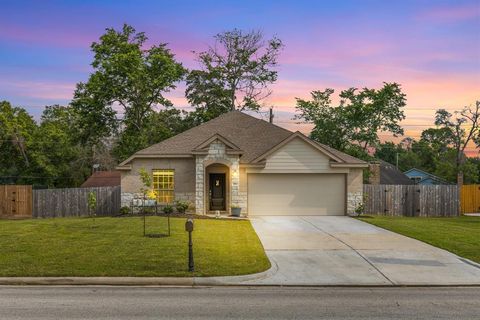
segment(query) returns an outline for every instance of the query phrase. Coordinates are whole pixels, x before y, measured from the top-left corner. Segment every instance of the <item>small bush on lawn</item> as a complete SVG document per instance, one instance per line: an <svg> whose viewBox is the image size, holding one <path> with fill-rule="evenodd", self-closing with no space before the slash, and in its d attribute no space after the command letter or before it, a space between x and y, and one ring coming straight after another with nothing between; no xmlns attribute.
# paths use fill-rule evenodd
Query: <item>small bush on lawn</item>
<svg viewBox="0 0 480 320"><path fill-rule="evenodd" d="M177 211L177 212L182 213L182 214L186 212L189 207L189 203L184 201L177 201L175 206Z"/></svg>
<svg viewBox="0 0 480 320"><path fill-rule="evenodd" d="M173 207L171 205L167 205L161 210L166 214L171 214L173 211Z"/></svg>
<svg viewBox="0 0 480 320"><path fill-rule="evenodd" d="M128 215L130 212L130 208L128 206L125 206L121 207L120 211L120 215Z"/></svg>

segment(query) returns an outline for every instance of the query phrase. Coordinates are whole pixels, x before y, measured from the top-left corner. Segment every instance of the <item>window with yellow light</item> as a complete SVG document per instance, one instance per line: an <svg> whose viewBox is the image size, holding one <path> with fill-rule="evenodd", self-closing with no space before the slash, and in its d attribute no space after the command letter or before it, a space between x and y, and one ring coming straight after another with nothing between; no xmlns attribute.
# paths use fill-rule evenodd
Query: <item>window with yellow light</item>
<svg viewBox="0 0 480 320"><path fill-rule="evenodd" d="M153 169L153 187L157 195L157 202L162 203L172 203L174 200L174 169Z"/></svg>

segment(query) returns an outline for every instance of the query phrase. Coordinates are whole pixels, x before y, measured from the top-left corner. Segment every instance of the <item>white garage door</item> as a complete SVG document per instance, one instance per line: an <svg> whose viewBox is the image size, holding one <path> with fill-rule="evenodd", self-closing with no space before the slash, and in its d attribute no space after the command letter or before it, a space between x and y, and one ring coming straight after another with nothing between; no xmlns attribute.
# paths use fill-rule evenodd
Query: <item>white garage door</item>
<svg viewBox="0 0 480 320"><path fill-rule="evenodd" d="M269 173L267 174L248 174L248 214L253 216L266 215L345 215L345 174L273 174Z"/></svg>

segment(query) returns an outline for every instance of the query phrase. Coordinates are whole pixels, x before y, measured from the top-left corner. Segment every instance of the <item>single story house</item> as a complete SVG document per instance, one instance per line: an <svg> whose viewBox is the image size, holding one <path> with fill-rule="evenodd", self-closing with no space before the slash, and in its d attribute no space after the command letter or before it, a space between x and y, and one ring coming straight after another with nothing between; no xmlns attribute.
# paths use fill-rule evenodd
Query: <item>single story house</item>
<svg viewBox="0 0 480 320"><path fill-rule="evenodd" d="M380 160L370 163L370 171L369 184L396 185L413 185L414 183L410 178L401 171L394 165L388 162Z"/></svg>
<svg viewBox="0 0 480 320"><path fill-rule="evenodd" d="M416 168L413 168L403 173L407 176L415 183L413 184L424 185L440 185L451 184L439 177L429 173Z"/></svg>
<svg viewBox="0 0 480 320"><path fill-rule="evenodd" d="M81 186L82 188L93 187L109 187L120 186L121 178L121 173L118 171L95 171Z"/></svg>
<svg viewBox="0 0 480 320"><path fill-rule="evenodd" d="M352 212L357 204L362 201L363 183L363 169L369 167L366 162L314 141L299 132L293 132L239 111L233 111L137 152L117 166L117 170L121 170L121 190L122 206L128 205L142 186L138 171L143 168L152 174L154 188L157 192L159 203L170 203L176 200L189 201L194 205L196 214L204 214L218 211L229 213L232 206L241 207L243 215L344 215Z"/></svg>

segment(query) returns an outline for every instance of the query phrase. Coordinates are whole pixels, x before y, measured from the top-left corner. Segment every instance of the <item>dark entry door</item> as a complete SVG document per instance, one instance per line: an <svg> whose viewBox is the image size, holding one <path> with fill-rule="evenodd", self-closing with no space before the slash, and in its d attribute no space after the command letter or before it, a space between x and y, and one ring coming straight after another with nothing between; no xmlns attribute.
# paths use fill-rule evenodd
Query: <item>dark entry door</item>
<svg viewBox="0 0 480 320"><path fill-rule="evenodd" d="M225 207L226 202L225 173L216 173L214 174L210 174L209 178L209 182L210 186L209 185L210 203L210 210L226 210L226 205Z"/></svg>

